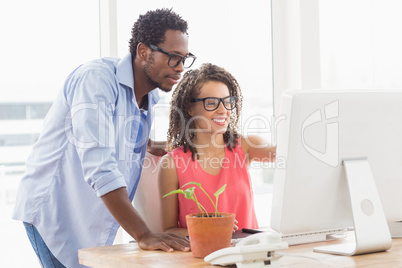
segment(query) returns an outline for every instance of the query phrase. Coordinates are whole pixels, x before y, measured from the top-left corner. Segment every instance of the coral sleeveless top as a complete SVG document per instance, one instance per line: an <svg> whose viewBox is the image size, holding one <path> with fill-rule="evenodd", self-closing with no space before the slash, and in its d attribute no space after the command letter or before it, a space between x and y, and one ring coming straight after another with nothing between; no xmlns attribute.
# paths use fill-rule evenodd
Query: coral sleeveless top
<svg viewBox="0 0 402 268"><path fill-rule="evenodd" d="M239 229L244 228L258 228L258 225L254 207L253 194L249 172L245 155L240 144L239 144L231 151L225 146L225 157L219 175L212 175L204 171L200 162L192 160L190 151L185 153L182 146L169 153L174 160L179 181L180 187L189 182L199 182L215 203L215 198L214 193L225 184L227 184L225 191L219 196L218 203L218 212L235 213ZM179 205L179 220L178 227L187 228L185 216L188 214L199 213L196 203L192 200L188 200L181 194L178 195ZM211 202L202 190L196 187L195 194L199 202L205 207L208 212L214 212L215 210ZM195 186L189 185L183 189ZM218 166L218 160L214 163Z"/></svg>

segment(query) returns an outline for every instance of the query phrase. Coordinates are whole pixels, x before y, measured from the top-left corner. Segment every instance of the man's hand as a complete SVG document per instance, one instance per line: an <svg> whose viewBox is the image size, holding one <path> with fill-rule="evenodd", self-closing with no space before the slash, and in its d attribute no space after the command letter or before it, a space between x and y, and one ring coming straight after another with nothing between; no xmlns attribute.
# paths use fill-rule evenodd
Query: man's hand
<svg viewBox="0 0 402 268"><path fill-rule="evenodd" d="M147 152L153 155L158 156L162 156L166 154L166 141L154 141L150 139L149 140L147 146Z"/></svg>
<svg viewBox="0 0 402 268"><path fill-rule="evenodd" d="M150 232L142 236L138 242L139 247L146 250L155 250L159 249L168 252L173 252L174 250L181 251L190 251L190 242L186 239L179 236L173 233L154 233Z"/></svg>
<svg viewBox="0 0 402 268"><path fill-rule="evenodd" d="M169 252L176 250L183 251L190 251L190 244L188 240L172 233L155 233L151 232L139 214L134 208L129 198L125 187L121 187L100 197L115 219L118 221L125 231L133 237L137 241L139 246L143 249L155 250L158 249Z"/></svg>

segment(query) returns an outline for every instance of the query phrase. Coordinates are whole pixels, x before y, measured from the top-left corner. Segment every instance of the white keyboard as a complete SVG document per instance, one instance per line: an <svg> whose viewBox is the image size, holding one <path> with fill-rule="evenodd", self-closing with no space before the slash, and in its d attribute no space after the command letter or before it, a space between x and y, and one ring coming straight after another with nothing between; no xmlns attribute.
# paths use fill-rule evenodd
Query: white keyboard
<svg viewBox="0 0 402 268"><path fill-rule="evenodd" d="M294 245L304 244L317 242L321 242L339 239L345 238L346 236L347 229L338 229L336 230L329 230L313 232L304 233L290 234L282 234L282 241L287 242L289 246ZM276 231L270 228L263 228L259 229L251 229L251 234L254 230L255 233L262 232L272 232L277 233Z"/></svg>

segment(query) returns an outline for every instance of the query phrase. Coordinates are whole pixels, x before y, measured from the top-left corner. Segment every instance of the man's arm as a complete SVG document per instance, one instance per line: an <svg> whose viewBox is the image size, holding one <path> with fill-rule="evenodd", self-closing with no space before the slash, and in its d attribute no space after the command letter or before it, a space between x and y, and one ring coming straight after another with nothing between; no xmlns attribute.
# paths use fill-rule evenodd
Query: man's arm
<svg viewBox="0 0 402 268"><path fill-rule="evenodd" d="M101 198L104 203L113 216L120 224L123 228L129 234L137 241L139 246L143 249L153 250L160 249L164 251L171 252L175 250L186 251L190 251L190 245L188 240L180 237L172 233L154 233L150 231L141 217L131 204L125 187L121 187L104 195Z"/></svg>

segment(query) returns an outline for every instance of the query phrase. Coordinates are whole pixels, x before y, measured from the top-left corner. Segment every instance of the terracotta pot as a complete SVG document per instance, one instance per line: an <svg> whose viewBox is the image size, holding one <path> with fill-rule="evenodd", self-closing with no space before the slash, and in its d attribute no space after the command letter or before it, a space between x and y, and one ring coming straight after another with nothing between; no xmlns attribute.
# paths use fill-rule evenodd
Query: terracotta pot
<svg viewBox="0 0 402 268"><path fill-rule="evenodd" d="M203 258L213 252L231 245L231 241L234 222L235 214L231 213L220 213L221 217L214 217L214 213L210 213L213 217L201 217L201 214L192 214L186 215L186 219L192 253L193 257L199 258Z"/></svg>

